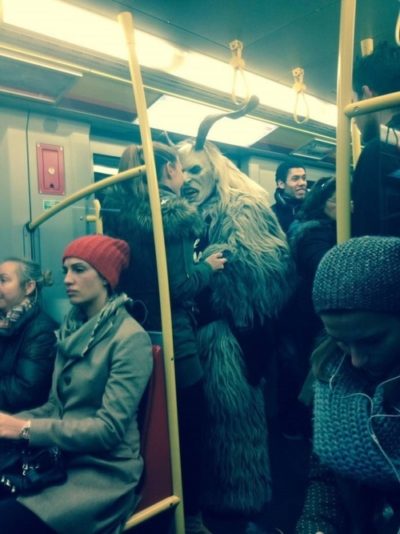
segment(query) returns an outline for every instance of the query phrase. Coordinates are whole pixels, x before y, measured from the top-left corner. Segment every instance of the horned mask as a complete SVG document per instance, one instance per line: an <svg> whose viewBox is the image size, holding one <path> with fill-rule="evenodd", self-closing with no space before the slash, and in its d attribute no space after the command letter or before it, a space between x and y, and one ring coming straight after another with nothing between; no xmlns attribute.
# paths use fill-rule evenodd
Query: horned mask
<svg viewBox="0 0 400 534"><path fill-rule="evenodd" d="M210 115L204 118L199 127L196 139L186 140L178 144L179 156L186 175L186 181L181 193L191 202L199 206L203 206L213 197L215 192L219 192L221 199L225 196L224 191L233 186L232 180L236 181L235 175L241 174L234 164L223 155L215 145L206 141L207 135L211 128L219 119L226 118L237 119L252 111L259 104L259 99L253 95L246 104L236 111Z"/></svg>

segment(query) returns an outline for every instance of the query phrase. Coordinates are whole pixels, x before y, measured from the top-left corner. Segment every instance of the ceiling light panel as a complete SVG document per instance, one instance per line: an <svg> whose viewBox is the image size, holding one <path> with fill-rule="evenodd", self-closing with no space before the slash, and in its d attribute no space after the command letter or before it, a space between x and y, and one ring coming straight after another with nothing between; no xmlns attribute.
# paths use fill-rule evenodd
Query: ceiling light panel
<svg viewBox="0 0 400 534"><path fill-rule="evenodd" d="M290 153L295 156L300 156L310 158L310 159L321 160L328 156L332 155L336 148L335 142L330 142L320 139L315 138L311 140L297 149Z"/></svg>
<svg viewBox="0 0 400 534"><path fill-rule="evenodd" d="M1 92L26 97L33 98L45 101L53 102L69 88L79 78L80 74L63 70L59 71L46 65L39 63L32 63L28 60L18 59L21 63L21 69L15 69L15 62L16 58L3 56L0 50L0 80Z"/></svg>
<svg viewBox="0 0 400 534"><path fill-rule="evenodd" d="M19 28L94 51L103 55L127 61L128 56L122 30L116 21L59 0L0 0L2 7L2 22L7 25ZM143 66L162 71L191 82L230 95L232 90L233 71L228 62L220 61L196 52L182 50L165 40L139 30L135 30L135 40L139 62ZM259 97L262 105L292 114L295 106L296 95L292 88L246 71L246 80L251 92ZM310 119L334 127L337 122L337 106L316 98L310 95L306 95Z"/></svg>
<svg viewBox="0 0 400 534"><path fill-rule="evenodd" d="M201 104L192 102L174 97L164 95L148 108L148 114L149 121L151 128L177 133L191 137L196 137L198 127L201 122L207 115L216 114L225 110L218 109ZM207 136L209 140L240 146L249 146L267 135L271 132L276 129L276 126L263 121L247 117L241 117L240 119L232 120L234 119L224 118L215 123Z"/></svg>

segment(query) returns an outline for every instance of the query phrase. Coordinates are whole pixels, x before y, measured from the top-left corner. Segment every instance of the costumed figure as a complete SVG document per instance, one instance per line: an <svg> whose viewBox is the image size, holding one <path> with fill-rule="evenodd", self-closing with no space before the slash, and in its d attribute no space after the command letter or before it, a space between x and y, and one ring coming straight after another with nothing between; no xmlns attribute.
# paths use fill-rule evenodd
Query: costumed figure
<svg viewBox="0 0 400 534"><path fill-rule="evenodd" d="M290 295L291 263L285 236L269 206L267 192L243 173L212 144L205 141L208 130L217 119L228 114L206 117L200 127L197 139L184 141L178 145L178 152L187 178L181 192L192 203L197 206L207 226L207 246L203 252L203 256L222 251L228 259L225 269L212 279L207 301L206 320L198 332L198 345L204 367L207 404L206 447L207 469L205 483L204 504L209 510L230 511L251 514L261 510L270 497L270 478L264 393L264 375L269 389L267 368L274 352L273 321ZM250 107L259 102L252 98L244 108L228 115L232 118L243 116Z"/></svg>

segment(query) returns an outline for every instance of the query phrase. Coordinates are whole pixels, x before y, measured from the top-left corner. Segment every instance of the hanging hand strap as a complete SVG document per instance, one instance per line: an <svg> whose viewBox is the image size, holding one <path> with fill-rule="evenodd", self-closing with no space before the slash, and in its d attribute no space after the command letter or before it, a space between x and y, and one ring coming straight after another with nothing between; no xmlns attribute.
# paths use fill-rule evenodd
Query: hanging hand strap
<svg viewBox="0 0 400 534"><path fill-rule="evenodd" d="M245 90L244 102L247 103L250 98L250 93L248 84L245 75L245 62L243 58L242 59L243 43L238 40L234 40L229 43L230 50L232 51L232 57L230 63L234 70L233 76L233 80L231 97L233 102L237 105L244 103L239 100L237 95L238 73L242 81L243 86Z"/></svg>
<svg viewBox="0 0 400 534"><path fill-rule="evenodd" d="M304 83L304 69L297 67L291 71L294 79L294 83L293 88L296 94L295 98L295 102L293 116L294 119L297 124L301 124L307 122L309 119L309 110L307 101L305 95L306 86ZM304 118L299 120L298 113L299 106L301 100L302 100L305 110Z"/></svg>

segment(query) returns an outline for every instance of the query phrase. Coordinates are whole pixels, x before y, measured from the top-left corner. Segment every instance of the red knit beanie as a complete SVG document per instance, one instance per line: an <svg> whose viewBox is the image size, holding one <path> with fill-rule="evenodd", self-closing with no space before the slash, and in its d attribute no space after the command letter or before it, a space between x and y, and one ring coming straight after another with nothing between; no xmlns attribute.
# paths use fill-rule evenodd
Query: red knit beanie
<svg viewBox="0 0 400 534"><path fill-rule="evenodd" d="M69 257L75 257L84 260L103 276L110 285L113 290L118 283L121 271L129 265L129 257L130 251L129 246L125 241L107 236L103 235L88 235L76 239L69 244L66 248L63 255L63 261Z"/></svg>

